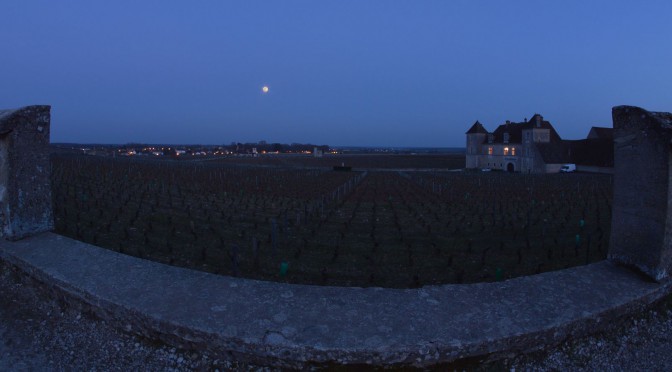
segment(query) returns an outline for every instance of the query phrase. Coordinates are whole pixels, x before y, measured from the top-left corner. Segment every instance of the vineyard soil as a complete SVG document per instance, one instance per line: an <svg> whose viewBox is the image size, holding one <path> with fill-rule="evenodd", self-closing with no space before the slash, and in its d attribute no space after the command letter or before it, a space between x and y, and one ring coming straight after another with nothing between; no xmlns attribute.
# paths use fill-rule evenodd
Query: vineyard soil
<svg viewBox="0 0 672 372"><path fill-rule="evenodd" d="M265 280L323 285L407 288L434 284L494 281L599 261L606 257L611 222L612 176L586 173L535 175L495 172L451 172L436 170L463 167L464 157L433 155L427 158L432 167L422 167L422 157L392 156L371 160L372 164L383 162L385 167L355 167L352 172L334 172L324 160L314 164L313 158L260 160L196 162L110 158L53 154L52 159L52 183L56 232L116 251L169 264L226 275ZM334 156L331 162L347 162ZM360 155L361 164L368 162Z"/></svg>

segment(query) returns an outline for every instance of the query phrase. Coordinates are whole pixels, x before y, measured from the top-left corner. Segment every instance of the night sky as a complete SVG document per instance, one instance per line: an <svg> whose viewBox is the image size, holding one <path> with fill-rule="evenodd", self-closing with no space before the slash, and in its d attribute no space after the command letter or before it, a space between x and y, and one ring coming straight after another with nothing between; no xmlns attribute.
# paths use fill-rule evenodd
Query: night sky
<svg viewBox="0 0 672 372"><path fill-rule="evenodd" d="M637 105L653 111L672 111L672 2L668 1L358 1L43 1L5 1L0 8L0 109L36 104L52 104L52 142L121 143L133 142L226 144L237 142L294 142L340 145L464 147L466 130L478 119L491 131L506 120L521 121L537 112L553 123L563 139L584 138L591 126L611 126L611 106L624 104Z"/></svg>

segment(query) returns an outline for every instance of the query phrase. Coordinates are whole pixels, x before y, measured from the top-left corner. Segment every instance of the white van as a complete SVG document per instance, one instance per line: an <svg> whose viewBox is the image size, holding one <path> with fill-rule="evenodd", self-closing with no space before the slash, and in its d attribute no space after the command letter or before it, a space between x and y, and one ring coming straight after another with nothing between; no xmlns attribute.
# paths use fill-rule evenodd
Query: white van
<svg viewBox="0 0 672 372"><path fill-rule="evenodd" d="M563 164L559 171L562 173L566 173L575 172L576 170L576 165L574 164Z"/></svg>

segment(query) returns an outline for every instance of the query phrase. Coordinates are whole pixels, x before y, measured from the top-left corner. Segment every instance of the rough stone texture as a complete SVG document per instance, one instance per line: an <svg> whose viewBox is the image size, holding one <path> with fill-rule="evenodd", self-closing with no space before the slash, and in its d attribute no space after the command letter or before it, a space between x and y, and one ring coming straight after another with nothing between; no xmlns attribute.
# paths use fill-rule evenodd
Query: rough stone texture
<svg viewBox="0 0 672 372"><path fill-rule="evenodd" d="M15 240L34 234L53 229L52 201L51 199L49 149L50 117L50 106L28 106L19 109L11 110L0 110L0 236L6 239Z"/></svg>
<svg viewBox="0 0 672 372"><path fill-rule="evenodd" d="M52 287L53 292L67 301L80 302L104 319L124 329L180 347L208 351L220 357L259 364L286 367L304 367L312 365L356 364L424 366L477 356L521 352L556 344L568 338L584 335L607 327L614 318L636 311L670 292L671 283L651 283L629 270L605 261L597 264L494 283L435 286L416 289L344 288L285 284L224 277L165 265L120 254L50 233L45 233L15 242L0 242L0 258Z"/></svg>
<svg viewBox="0 0 672 372"><path fill-rule="evenodd" d="M184 350L125 332L82 309L60 301L45 289L45 285L27 276L23 271L0 261L0 371L218 371L273 371L281 369L219 359L205 351ZM668 297L647 311L638 313L610 325L612 329L587 337L569 339L556 347L532 353L510 355L503 359L487 362L482 357L447 365L433 366L430 370L443 371L672 371L672 308L672 298ZM341 369L354 369L350 366Z"/></svg>
<svg viewBox="0 0 672 372"><path fill-rule="evenodd" d="M661 280L668 277L672 269L672 209L669 205L672 201L670 180L672 127L672 114L649 112L639 107L627 106L617 106L612 109L615 147L614 195L610 247L608 255L610 260L635 267L648 275L655 280Z"/></svg>

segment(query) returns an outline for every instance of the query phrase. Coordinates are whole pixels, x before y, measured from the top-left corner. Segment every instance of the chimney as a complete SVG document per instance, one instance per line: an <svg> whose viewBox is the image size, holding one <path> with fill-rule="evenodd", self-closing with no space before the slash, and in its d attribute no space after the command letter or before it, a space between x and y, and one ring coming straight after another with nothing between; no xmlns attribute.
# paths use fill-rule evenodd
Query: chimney
<svg viewBox="0 0 672 372"><path fill-rule="evenodd" d="M541 115L537 114L535 117L536 121L536 127L539 128L541 127L541 125L543 118Z"/></svg>

